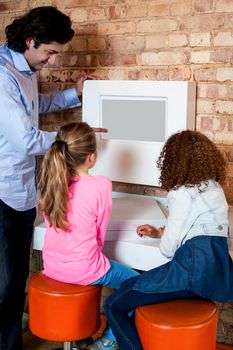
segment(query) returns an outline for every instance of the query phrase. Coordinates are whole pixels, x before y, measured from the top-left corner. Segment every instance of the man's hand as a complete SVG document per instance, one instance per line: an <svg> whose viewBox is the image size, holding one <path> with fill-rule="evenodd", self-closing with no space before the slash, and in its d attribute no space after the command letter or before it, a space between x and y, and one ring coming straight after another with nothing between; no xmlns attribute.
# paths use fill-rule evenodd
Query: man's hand
<svg viewBox="0 0 233 350"><path fill-rule="evenodd" d="M83 72L79 77L76 85L76 91L78 96L81 96L82 95L83 89L84 81L89 80L100 80L100 78L95 75L91 74L88 74Z"/></svg>
<svg viewBox="0 0 233 350"><path fill-rule="evenodd" d="M80 76L77 82L76 89L78 97L79 96L81 96L83 91L83 87L85 80L99 80L101 79L97 76L92 74L87 74L83 72ZM101 128L97 127L99 128L93 128L93 131L98 133L100 132L107 133L108 131L109 130L105 128Z"/></svg>
<svg viewBox="0 0 233 350"><path fill-rule="evenodd" d="M108 131L108 129L104 128L92 128L94 132L102 132L107 133Z"/></svg>
<svg viewBox="0 0 233 350"><path fill-rule="evenodd" d="M164 227L156 228L147 224L143 224L143 225L138 226L136 232L137 230L137 233L140 237L145 236L147 236L153 238L161 238L164 232Z"/></svg>

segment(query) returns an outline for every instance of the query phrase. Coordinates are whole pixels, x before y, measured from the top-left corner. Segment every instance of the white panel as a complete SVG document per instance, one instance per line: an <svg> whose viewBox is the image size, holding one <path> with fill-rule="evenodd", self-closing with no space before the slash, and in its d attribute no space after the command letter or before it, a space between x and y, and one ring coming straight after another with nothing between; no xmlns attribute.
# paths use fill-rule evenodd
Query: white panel
<svg viewBox="0 0 233 350"><path fill-rule="evenodd" d="M113 192L113 208L111 218L107 229L104 247L103 251L107 257L122 263L133 268L145 271L165 263L168 261L161 253L159 249L160 239L154 239L147 237L138 237L136 233L136 227L141 224L146 223L150 224L156 227L160 227L166 225L166 215L163 214L166 204L166 199L158 197L155 198L146 196ZM43 218L38 217L35 223L33 242L33 249L42 250L44 244L45 230L46 230ZM230 231L232 235L228 237L229 252L233 258L233 235L232 231L233 221L233 208L229 209L229 221Z"/></svg>
<svg viewBox="0 0 233 350"><path fill-rule="evenodd" d="M165 140L172 134L176 132L187 128L191 129L195 129L195 97L196 87L195 82L177 81L108 81L100 80L94 81L90 80L85 82L83 94L83 120L88 122L93 127L105 127L109 128L109 135L105 134L98 135L98 161L91 173L106 175L114 181L147 185L158 185L158 181L159 173L156 167L156 161L158 157Z"/></svg>
<svg viewBox="0 0 233 350"><path fill-rule="evenodd" d="M147 196L138 195L113 192L113 208L110 220L107 229L103 251L108 258L115 260L123 264L133 268L145 271L165 263L168 261L160 252L159 247L160 239L155 239L147 237L139 237L136 232L136 227L141 224L146 223L159 227L164 226L166 222L166 218L159 205L165 205L166 201L162 200L163 204L154 198ZM44 243L46 227L42 217L38 217L35 224L33 239L33 249L42 250Z"/></svg>
<svg viewBox="0 0 233 350"><path fill-rule="evenodd" d="M160 253L159 246L159 239L146 239L146 237L140 239L136 239L136 233L128 231L126 232L119 232L119 238L114 240L106 240L103 250L104 254L109 258L117 261L127 266L137 269L145 271L166 263L168 260ZM42 250L44 243L45 234L46 228L44 222L39 223L35 226L33 240L33 249L38 250ZM124 233L126 237L129 233L131 237L128 237L128 239L122 239ZM134 239L131 238L134 234ZM109 233L107 230L107 236Z"/></svg>
<svg viewBox="0 0 233 350"><path fill-rule="evenodd" d="M122 240L114 241L107 241L104 246L103 251L108 258L112 259L132 268L144 271L146 271L167 263L169 260L160 253L159 246L159 240L154 239L154 242L150 242L150 244L147 244L144 242L139 243L138 241L120 241Z"/></svg>
<svg viewBox="0 0 233 350"><path fill-rule="evenodd" d="M141 225L146 223L156 227L160 227L165 225L166 218L160 206L163 204L159 205L157 200L153 197L123 193L119 193L113 192L113 206L111 215L108 227L108 233L105 240L118 239L120 234L122 239L129 239L142 241L142 238L137 236L136 231L137 226ZM127 232L127 234L121 235L121 231ZM142 237L153 241L154 239L146 237ZM132 235L128 232L132 230Z"/></svg>
<svg viewBox="0 0 233 350"><path fill-rule="evenodd" d="M97 160L96 164L90 173L97 175L106 175L113 181L118 181L128 183L132 183L150 185L156 185L158 181L159 172L156 166L156 161L162 147L162 143L154 143L134 141L112 140L107 141L101 140L100 136L97 134L98 141L97 156Z"/></svg>

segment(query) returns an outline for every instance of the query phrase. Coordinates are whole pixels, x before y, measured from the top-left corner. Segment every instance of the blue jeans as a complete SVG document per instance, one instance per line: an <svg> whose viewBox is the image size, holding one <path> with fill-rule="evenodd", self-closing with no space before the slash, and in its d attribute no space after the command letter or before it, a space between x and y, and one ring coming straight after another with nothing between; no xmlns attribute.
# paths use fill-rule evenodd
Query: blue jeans
<svg viewBox="0 0 233 350"><path fill-rule="evenodd" d="M105 310L107 321L113 332L119 345L121 350L143 350L141 342L134 323L134 317L130 313L139 306L144 305L154 304L176 299L186 299L201 298L191 291L180 291L165 293L146 293L132 289L138 277L133 277L127 281L116 291L108 297L105 303Z"/></svg>
<svg viewBox="0 0 233 350"><path fill-rule="evenodd" d="M93 285L102 285L117 289L120 287L123 282L132 277L139 275L140 274L136 271L115 261L111 260L109 260L111 267L106 274L92 284ZM115 338L110 327L108 325L102 336L102 337L112 341L116 339Z"/></svg>
<svg viewBox="0 0 233 350"><path fill-rule="evenodd" d="M25 300L25 286L29 271L29 262L31 241L33 230L33 224L36 214L35 208L26 211L20 212L13 209L0 200L0 350L22 350L22 318Z"/></svg>

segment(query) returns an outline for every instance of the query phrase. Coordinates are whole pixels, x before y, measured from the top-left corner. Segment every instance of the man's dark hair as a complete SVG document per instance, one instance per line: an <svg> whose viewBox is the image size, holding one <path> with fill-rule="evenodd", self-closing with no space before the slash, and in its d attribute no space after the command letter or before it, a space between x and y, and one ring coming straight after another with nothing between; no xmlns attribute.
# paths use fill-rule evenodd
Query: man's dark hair
<svg viewBox="0 0 233 350"><path fill-rule="evenodd" d="M35 37L35 49L41 44L48 44L54 41L60 44L64 44L68 42L73 38L74 32L71 26L71 21L69 17L61 12L53 6L41 6L33 9L23 16L16 19L9 25L6 27L5 31L7 40L7 44L9 48L15 51L23 53L26 49L26 39L31 37Z"/></svg>

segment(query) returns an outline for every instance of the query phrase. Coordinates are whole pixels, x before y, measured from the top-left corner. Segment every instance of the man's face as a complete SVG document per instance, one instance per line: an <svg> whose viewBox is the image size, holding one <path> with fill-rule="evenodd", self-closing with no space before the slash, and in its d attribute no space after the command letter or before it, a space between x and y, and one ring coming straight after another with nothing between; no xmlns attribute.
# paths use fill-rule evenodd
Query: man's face
<svg viewBox="0 0 233 350"><path fill-rule="evenodd" d="M30 67L34 70L38 70L42 69L44 65L48 63L53 65L56 58L56 55L63 51L65 44L60 44L56 42L52 42L49 44L40 44L39 47L35 48L35 40L32 38L28 38L26 41L27 48L24 53L23 53Z"/></svg>

